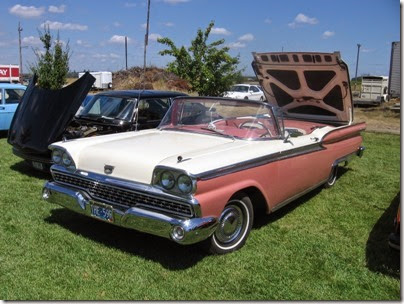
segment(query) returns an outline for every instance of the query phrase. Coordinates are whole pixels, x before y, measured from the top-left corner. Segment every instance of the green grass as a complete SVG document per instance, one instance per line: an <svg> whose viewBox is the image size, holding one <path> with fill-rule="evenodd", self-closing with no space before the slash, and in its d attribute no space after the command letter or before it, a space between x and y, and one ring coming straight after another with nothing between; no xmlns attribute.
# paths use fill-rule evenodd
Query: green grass
<svg viewBox="0 0 404 304"><path fill-rule="evenodd" d="M199 246L181 246L167 240L117 227L81 216L40 199L42 186L47 176L26 168L17 157L13 156L4 136L0 140L0 209L0 299L13 300L259 300L400 300L400 253L388 249L387 239L400 198L400 136L364 133L364 144L367 148L362 159L357 159L341 172L334 188L316 190L271 215L262 215L257 219L246 245L239 251L223 256L214 256L204 253Z"/></svg>

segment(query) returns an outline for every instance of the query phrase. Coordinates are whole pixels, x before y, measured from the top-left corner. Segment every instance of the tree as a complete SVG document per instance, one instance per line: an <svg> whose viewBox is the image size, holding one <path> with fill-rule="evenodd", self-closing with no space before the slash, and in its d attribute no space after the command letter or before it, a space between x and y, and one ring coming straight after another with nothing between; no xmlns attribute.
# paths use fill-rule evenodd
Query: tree
<svg viewBox="0 0 404 304"><path fill-rule="evenodd" d="M65 49L63 49L63 45L59 38L59 32L55 41L52 35L51 35L49 27L45 27L44 32L39 32L40 39L46 52L39 51L41 50L35 48L34 52L37 58L37 63L30 66L31 72L38 74L38 86L47 89L58 89L62 88L66 81L67 75L69 71L69 47L67 42Z"/></svg>
<svg viewBox="0 0 404 304"><path fill-rule="evenodd" d="M224 39L218 40L208 44L207 43L211 30L215 23L212 20L204 32L199 28L195 39L191 41L191 46L187 49L183 46L178 48L171 39L166 37L158 39L158 42L169 47L169 48L159 52L160 55L170 55L174 57L175 61L168 63L167 68L170 71L189 82L192 91L196 92L200 95L211 96L216 96L229 88L233 84L235 80L240 78L242 72L236 69L239 62L239 57L231 57L228 53L229 47L218 48L224 43Z"/></svg>

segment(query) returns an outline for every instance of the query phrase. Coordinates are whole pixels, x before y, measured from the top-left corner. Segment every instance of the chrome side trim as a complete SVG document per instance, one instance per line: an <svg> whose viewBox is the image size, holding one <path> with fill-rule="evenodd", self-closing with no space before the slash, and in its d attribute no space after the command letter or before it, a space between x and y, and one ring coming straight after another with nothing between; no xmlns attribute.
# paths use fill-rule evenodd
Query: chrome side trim
<svg viewBox="0 0 404 304"><path fill-rule="evenodd" d="M207 238L212 235L216 228L218 223L215 217L198 218L186 219L178 217L170 216L156 212L135 207L128 208L123 211L112 206L101 203L101 205L110 208L113 220L109 223L166 238L173 240L180 244L191 244L199 242ZM80 214L95 218L92 214L90 206L94 203L100 205L100 202L91 200L83 191L72 188L52 182L46 182L43 189L43 199L51 203L57 204ZM180 240L173 237L173 229L179 226L183 229L184 235Z"/></svg>
<svg viewBox="0 0 404 304"><path fill-rule="evenodd" d="M281 208L291 202L295 200L313 190L327 182L328 178L327 179L301 192L289 198L278 204L269 211L272 212L273 212Z"/></svg>
<svg viewBox="0 0 404 304"><path fill-rule="evenodd" d="M139 192L150 196L157 199L162 199L170 201L177 202L190 205L193 211L193 217L201 217L201 209L198 201L191 195L188 199L174 195L166 193L159 189L155 187L148 185L126 180L121 179L86 171L81 170L77 170L73 173L69 171L64 167L59 165L53 165L51 168L51 173L54 180L55 180L55 173L57 173L72 176L72 177L91 181L96 183L105 184L112 187L119 189L124 189L133 192ZM84 191L87 189L60 182L56 182L69 187L73 187ZM115 203L106 201L104 199L104 202L117 205Z"/></svg>
<svg viewBox="0 0 404 304"><path fill-rule="evenodd" d="M197 174L196 177L201 180L207 180L219 177L225 175L253 168L260 166L265 165L272 162L286 159L299 156L306 154L315 152L320 151L325 149L320 143L317 143L301 147L267 155L257 158L231 165Z"/></svg>

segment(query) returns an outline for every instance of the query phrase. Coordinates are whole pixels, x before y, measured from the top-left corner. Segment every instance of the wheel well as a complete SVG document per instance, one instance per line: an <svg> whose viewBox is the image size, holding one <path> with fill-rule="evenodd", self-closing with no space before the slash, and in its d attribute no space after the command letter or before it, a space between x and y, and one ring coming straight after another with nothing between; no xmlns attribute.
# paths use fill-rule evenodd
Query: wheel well
<svg viewBox="0 0 404 304"><path fill-rule="evenodd" d="M268 208L267 203L265 198L259 189L255 187L251 186L251 187L246 188L239 191L233 195L233 196L241 192L246 194L250 198L254 208L254 214L259 214L258 210L259 211L261 211L268 212Z"/></svg>

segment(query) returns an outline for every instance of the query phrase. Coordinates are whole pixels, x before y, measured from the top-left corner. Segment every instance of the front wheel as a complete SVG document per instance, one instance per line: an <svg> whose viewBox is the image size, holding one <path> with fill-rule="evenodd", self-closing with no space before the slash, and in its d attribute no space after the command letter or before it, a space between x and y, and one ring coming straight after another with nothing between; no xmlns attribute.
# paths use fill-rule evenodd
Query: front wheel
<svg viewBox="0 0 404 304"><path fill-rule="evenodd" d="M209 249L209 251L215 254L225 254L236 250L242 247L245 243L253 224L253 207L250 198L245 194L241 193L234 196L228 202L220 216L218 227L212 236L207 240Z"/></svg>

